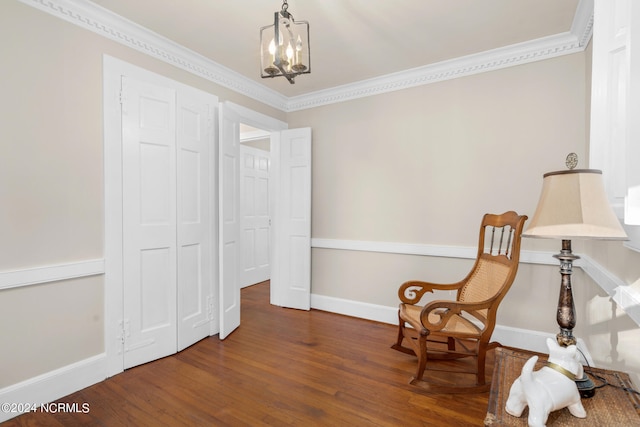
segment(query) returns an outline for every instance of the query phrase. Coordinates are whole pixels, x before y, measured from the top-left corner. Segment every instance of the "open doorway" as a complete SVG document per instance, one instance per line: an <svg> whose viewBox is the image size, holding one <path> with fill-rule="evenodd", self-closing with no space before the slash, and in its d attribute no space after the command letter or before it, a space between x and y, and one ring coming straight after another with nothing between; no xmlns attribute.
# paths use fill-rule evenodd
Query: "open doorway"
<svg viewBox="0 0 640 427"><path fill-rule="evenodd" d="M219 224L220 330L219 338L223 339L240 325L240 280L242 235L240 225L240 128L241 123L257 129L267 130L270 135L269 211L271 220L270 233L270 299L272 304L284 307L308 310L310 306L311 216L311 128L288 129L286 123L228 101L220 104L219 124L220 128L219 149Z"/></svg>

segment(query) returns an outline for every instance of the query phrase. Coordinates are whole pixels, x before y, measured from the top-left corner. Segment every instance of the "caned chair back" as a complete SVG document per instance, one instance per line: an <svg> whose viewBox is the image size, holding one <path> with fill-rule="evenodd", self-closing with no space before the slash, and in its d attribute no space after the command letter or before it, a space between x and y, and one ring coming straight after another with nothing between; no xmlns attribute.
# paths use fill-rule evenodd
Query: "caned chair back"
<svg viewBox="0 0 640 427"><path fill-rule="evenodd" d="M494 299L495 303L495 309L511 286L516 275L519 263L520 247L522 230L526 217L519 216L514 212L508 212L502 215L486 214L483 218L479 234L478 253L474 267L469 274L464 286L460 288L457 300L463 302L480 302ZM487 316L487 310L482 310L483 314Z"/></svg>

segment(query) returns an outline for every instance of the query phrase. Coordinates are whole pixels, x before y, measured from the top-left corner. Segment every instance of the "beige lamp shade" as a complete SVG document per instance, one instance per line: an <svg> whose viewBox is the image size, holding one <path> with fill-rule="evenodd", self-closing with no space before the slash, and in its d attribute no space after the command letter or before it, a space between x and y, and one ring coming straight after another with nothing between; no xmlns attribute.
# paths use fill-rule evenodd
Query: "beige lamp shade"
<svg viewBox="0 0 640 427"><path fill-rule="evenodd" d="M576 169L546 173L543 178L543 186L540 198L534 215L523 237L567 239L590 239L627 240L627 236L615 214L610 206L604 188L601 171L592 169Z"/></svg>

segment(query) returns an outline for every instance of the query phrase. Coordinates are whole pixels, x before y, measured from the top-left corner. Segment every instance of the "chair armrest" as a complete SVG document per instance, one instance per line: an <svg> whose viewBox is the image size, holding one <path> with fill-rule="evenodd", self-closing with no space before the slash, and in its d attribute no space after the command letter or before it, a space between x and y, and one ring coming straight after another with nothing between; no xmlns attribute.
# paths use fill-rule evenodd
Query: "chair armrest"
<svg viewBox="0 0 640 427"><path fill-rule="evenodd" d="M457 315L461 315L464 311L481 321L484 326L488 319L482 314L477 311L490 308L493 302L490 300L474 303L468 303L455 301L437 300L429 303L422 308L420 316L420 320L424 328L432 332L439 331L445 327L452 316ZM439 320L433 324L429 319L429 314L436 314Z"/></svg>
<svg viewBox="0 0 640 427"><path fill-rule="evenodd" d="M413 280L405 282L401 285L398 291L398 296L402 303L411 304L417 304L426 292L432 292L435 290L442 290L457 291L465 282L461 282L450 284L439 284Z"/></svg>

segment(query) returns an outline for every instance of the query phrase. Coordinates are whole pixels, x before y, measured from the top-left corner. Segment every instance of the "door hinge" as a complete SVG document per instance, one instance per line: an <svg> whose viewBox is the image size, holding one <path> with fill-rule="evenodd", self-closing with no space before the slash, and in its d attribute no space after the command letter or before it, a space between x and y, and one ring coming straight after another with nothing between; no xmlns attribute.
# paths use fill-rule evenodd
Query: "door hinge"
<svg viewBox="0 0 640 427"><path fill-rule="evenodd" d="M121 332L120 337L119 337L122 344L124 346L127 339L130 335L130 324L129 319L123 319L125 320L119 322L119 324Z"/></svg>
<svg viewBox="0 0 640 427"><path fill-rule="evenodd" d="M122 320L118 322L118 327L119 333L116 337L117 342L118 341L122 344L124 344L124 325Z"/></svg>
<svg viewBox="0 0 640 427"><path fill-rule="evenodd" d="M126 103L127 99L126 88L126 77L122 75L121 80L121 87L119 95L119 100L121 107L122 113L126 113Z"/></svg>
<svg viewBox="0 0 640 427"><path fill-rule="evenodd" d="M121 110L123 114L127 112L126 105L126 95L122 89L120 92L119 100L121 108Z"/></svg>
<svg viewBox="0 0 640 427"><path fill-rule="evenodd" d="M207 318L208 320L212 320L213 318L213 295L209 295L208 297L207 295Z"/></svg>
<svg viewBox="0 0 640 427"><path fill-rule="evenodd" d="M208 105L207 108L207 129L209 132L213 131L213 127L214 121L212 109L210 105Z"/></svg>

